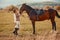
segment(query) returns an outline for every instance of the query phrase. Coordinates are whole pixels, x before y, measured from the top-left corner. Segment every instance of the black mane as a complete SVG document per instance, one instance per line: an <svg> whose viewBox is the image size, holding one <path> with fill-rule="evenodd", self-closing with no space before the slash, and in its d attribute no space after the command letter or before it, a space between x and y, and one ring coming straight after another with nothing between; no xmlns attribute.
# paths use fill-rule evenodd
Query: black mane
<svg viewBox="0 0 60 40"><path fill-rule="evenodd" d="M25 4L28 9L34 9L28 5Z"/></svg>

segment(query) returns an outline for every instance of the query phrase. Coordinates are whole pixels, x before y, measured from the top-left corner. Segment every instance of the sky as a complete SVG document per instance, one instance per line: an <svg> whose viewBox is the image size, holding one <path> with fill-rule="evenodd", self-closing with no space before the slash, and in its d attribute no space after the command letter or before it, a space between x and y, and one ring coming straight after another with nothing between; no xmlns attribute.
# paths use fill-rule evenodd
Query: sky
<svg viewBox="0 0 60 40"><path fill-rule="evenodd" d="M26 3L31 3L38 2L49 1L53 1L60 2L60 0L0 0L0 8L3 8L10 5L14 5Z"/></svg>

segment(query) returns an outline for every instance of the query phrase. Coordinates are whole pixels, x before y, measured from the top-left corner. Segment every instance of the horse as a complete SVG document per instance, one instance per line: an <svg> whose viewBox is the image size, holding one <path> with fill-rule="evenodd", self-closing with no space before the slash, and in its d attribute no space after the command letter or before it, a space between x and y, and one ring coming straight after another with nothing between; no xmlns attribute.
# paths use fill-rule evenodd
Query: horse
<svg viewBox="0 0 60 40"><path fill-rule="evenodd" d="M57 11L51 8L50 8L47 10L40 9L40 10L35 9L30 6L26 4L22 4L21 9L20 7L19 11L22 16L22 12L26 11L26 12L28 15L32 23L33 29L33 34L35 34L35 22L38 21L50 20L52 24L52 30L56 31L56 26L55 17L56 15L59 19L60 17L60 16ZM37 11L40 11L38 14Z"/></svg>

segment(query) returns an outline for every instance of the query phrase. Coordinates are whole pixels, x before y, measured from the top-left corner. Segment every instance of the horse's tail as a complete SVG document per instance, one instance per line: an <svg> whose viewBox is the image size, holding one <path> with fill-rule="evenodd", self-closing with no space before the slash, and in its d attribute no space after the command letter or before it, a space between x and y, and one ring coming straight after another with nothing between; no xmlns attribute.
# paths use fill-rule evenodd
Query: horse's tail
<svg viewBox="0 0 60 40"><path fill-rule="evenodd" d="M59 19L60 17L60 16L56 10L56 15Z"/></svg>

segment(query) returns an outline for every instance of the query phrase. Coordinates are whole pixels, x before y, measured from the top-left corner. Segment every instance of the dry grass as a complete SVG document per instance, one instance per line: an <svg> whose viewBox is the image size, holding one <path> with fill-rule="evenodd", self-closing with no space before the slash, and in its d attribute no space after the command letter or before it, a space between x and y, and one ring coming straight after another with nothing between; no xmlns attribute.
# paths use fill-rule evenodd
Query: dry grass
<svg viewBox="0 0 60 40"><path fill-rule="evenodd" d="M26 14L22 14L26 17L22 17L21 15L20 20L20 26L19 35L17 37L13 35L12 30L13 32L14 27L13 18L13 13L9 13L5 12L1 13L0 11L0 40L60 40L59 36L60 38L60 31L59 33L60 29L60 19L58 18L56 18L57 28L57 32L58 30L57 34L56 32L51 33L50 30L51 32L51 26L52 28L50 20L41 21L37 21L35 27L36 25L36 34L34 35L32 34L33 30L31 22Z"/></svg>

